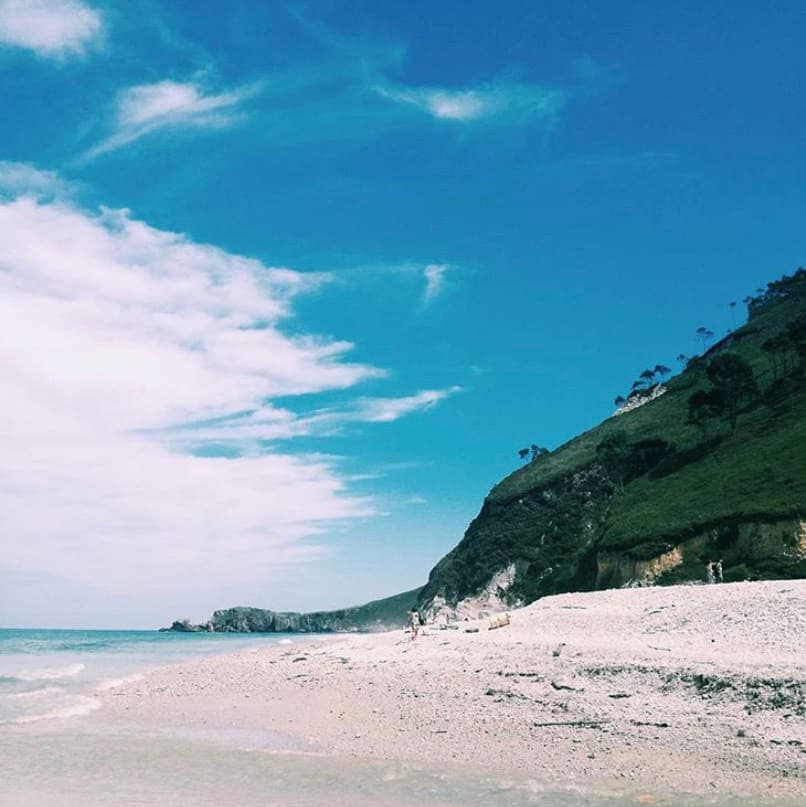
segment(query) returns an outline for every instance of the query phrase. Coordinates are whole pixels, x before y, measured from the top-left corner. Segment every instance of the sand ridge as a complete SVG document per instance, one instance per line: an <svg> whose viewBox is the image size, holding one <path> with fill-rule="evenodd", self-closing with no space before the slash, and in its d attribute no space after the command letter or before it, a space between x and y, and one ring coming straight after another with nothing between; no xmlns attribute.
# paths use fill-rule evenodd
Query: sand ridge
<svg viewBox="0 0 806 807"><path fill-rule="evenodd" d="M437 762L529 775L546 782L580 785L622 783L659 792L750 794L796 798L806 796L806 580L616 590L549 597L511 613L511 625L490 631L488 620L460 623L455 631L426 627L413 642L405 632L344 636L199 661L156 670L141 680L103 694L105 718L154 727L262 729L287 733L313 751L358 757Z"/></svg>

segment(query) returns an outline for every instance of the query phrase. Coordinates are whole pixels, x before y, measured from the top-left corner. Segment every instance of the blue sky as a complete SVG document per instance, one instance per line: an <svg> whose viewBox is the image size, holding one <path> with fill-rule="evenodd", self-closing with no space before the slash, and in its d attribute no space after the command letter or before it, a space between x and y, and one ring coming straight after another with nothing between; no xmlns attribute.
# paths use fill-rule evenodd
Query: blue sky
<svg viewBox="0 0 806 807"><path fill-rule="evenodd" d="M804 103L801 48L806 12L802 3L488 2L108 3L85 0L0 0L0 260L4 446L0 502L8 548L0 565L0 625L152 626L236 603L306 610L352 604L415 586L458 540L492 484L518 465L517 449L534 442L553 448L604 418L641 370L697 349L693 331L702 324L721 334L732 324L728 303L803 263Z"/></svg>

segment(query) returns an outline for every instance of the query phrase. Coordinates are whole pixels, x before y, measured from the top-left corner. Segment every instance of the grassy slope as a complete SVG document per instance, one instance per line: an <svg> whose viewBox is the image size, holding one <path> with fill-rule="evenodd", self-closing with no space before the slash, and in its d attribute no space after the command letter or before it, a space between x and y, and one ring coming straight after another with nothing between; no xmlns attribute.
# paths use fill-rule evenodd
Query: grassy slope
<svg viewBox="0 0 806 807"><path fill-rule="evenodd" d="M416 604L421 588L412 590L361 605L335 611L317 613L313 616L324 616L341 619L361 627L381 623L388 626L405 625L407 621L408 613Z"/></svg>
<svg viewBox="0 0 806 807"><path fill-rule="evenodd" d="M662 477L643 476L627 486L623 494L614 499L599 546L650 549L653 542L682 534L696 527L746 515L768 518L806 511L806 393L802 391L788 400L784 412L761 404L740 417L736 433L731 436L726 425L715 423L711 432L718 431L722 441L712 450ZM696 429L688 423L687 400L694 390L707 384L703 368L686 371L668 382L668 392L657 400L627 414L607 420L547 456L511 474L490 492L490 501L505 502L590 465L594 458L596 445L610 432L624 430L632 442L656 437L674 444L679 453L695 450L701 438ZM773 380L768 358L759 347L766 339L778 333L793 317L804 312L806 301L802 297L771 305L735 333L729 349L742 355L751 364L762 390Z"/></svg>
<svg viewBox="0 0 806 807"><path fill-rule="evenodd" d="M611 548L635 546L636 542L680 535L693 528L733 519L750 518L769 519L788 516L806 511L806 401L803 394L790 411L774 420L757 416L748 416L741 429L727 438L706 456L661 479L644 476L625 488L625 493L614 500L599 546Z"/></svg>

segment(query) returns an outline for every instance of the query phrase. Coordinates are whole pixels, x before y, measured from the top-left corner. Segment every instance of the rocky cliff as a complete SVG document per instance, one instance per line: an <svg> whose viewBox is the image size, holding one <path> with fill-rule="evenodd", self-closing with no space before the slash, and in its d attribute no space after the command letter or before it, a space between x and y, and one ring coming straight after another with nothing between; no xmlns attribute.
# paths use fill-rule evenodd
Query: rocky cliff
<svg viewBox="0 0 806 807"><path fill-rule="evenodd" d="M663 384L664 395L648 395L640 407L620 408L617 414L549 454L541 455L494 486L460 543L434 567L420 597L420 607L432 616L473 617L527 603L547 594L621 586L704 581L708 562L722 560L726 580L806 577L806 271L770 283L765 293L749 300L750 321L689 363L683 372ZM713 367L725 354L751 372L741 398L727 386L715 388ZM696 413L689 403L697 393L712 405ZM600 448L608 443L622 447L617 463ZM735 418L728 417L725 400L733 400Z"/></svg>
<svg viewBox="0 0 806 807"><path fill-rule="evenodd" d="M469 526L461 543L436 565L422 593L421 600L429 612L446 611L469 616L530 602L542 596L568 590L590 588L595 582L595 562L590 556L593 544L603 526L615 487L600 467L594 465L507 498L488 497L480 513Z"/></svg>

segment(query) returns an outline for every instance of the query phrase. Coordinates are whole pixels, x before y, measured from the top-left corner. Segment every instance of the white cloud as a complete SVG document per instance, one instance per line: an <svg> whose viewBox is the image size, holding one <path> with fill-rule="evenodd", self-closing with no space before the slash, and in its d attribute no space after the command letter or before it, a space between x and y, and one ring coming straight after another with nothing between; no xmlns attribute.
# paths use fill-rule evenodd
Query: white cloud
<svg viewBox="0 0 806 807"><path fill-rule="evenodd" d="M429 409L448 397L462 391L462 387L456 386L437 390L426 390L410 396L394 398L367 398L359 399L356 408L356 419L367 422L390 422L416 411Z"/></svg>
<svg viewBox="0 0 806 807"><path fill-rule="evenodd" d="M385 84L377 85L374 90L382 96L397 103L414 107L437 119L467 123L485 121L494 121L514 123L528 123L540 119L552 123L564 100L564 95L562 91L524 83L504 81L486 83L474 88L457 90L434 87L410 87L403 85Z"/></svg>
<svg viewBox="0 0 806 807"><path fill-rule="evenodd" d="M443 264L429 264L424 269L424 275L426 282L423 299L424 305L428 305L443 291L445 283L445 275L450 266Z"/></svg>
<svg viewBox="0 0 806 807"><path fill-rule="evenodd" d="M103 35L103 20L99 11L78 0L0 0L0 43L32 50L38 55L49 58L62 59L67 57L84 55L91 46L99 44Z"/></svg>
<svg viewBox="0 0 806 807"><path fill-rule="evenodd" d="M30 195L0 202L0 414L0 503L6 565L55 574L79 583L107 585L121 591L176 592L205 585L260 581L271 566L299 562L326 551L316 537L332 523L373 513L372 503L351 493L334 462L324 457L273 453L224 458L184 454L163 437L165 430L182 428L191 433L195 423L255 409L280 423L294 419L293 413L271 407L272 397L347 388L380 372L374 368L344 359L351 345L312 336L287 336L281 327L291 317L293 298L321 285L328 278L267 266L135 221L125 210L91 213L65 201L45 201ZM2 174L19 184L23 169L15 173L6 166ZM379 409L372 420L386 420Z"/></svg>
<svg viewBox="0 0 806 807"><path fill-rule="evenodd" d="M15 197L23 193L37 198L57 196L66 197L70 195L72 191L70 185L62 180L57 173L38 169L30 164L5 161L0 161L0 200L4 197Z"/></svg>
<svg viewBox="0 0 806 807"><path fill-rule="evenodd" d="M86 157L90 159L125 146L145 136L162 129L200 128L205 129L226 128L240 121L243 116L242 107L245 101L257 94L260 89L258 85L248 85L227 92L215 93L209 91L199 82L179 82L167 80L156 83L131 87L120 93L116 101L112 133L86 153Z"/></svg>

